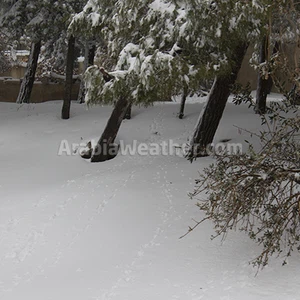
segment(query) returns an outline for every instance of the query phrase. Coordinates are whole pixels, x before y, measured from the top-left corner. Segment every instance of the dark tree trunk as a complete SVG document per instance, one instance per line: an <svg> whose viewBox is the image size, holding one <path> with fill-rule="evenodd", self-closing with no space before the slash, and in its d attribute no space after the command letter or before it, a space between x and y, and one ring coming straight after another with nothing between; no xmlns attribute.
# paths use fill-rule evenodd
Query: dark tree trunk
<svg viewBox="0 0 300 300"><path fill-rule="evenodd" d="M132 105L129 105L124 116L124 119L129 119L127 120L131 119Z"/></svg>
<svg viewBox="0 0 300 300"><path fill-rule="evenodd" d="M88 56L88 66L90 66L94 65L94 61L96 52L96 46L94 43L93 45L89 47Z"/></svg>
<svg viewBox="0 0 300 300"><path fill-rule="evenodd" d="M103 133L96 146L94 150L91 158L91 162L100 162L108 160L116 156L117 152L116 146L114 144L115 139L125 115L128 108L131 104L125 97L120 97L115 106L105 128Z"/></svg>
<svg viewBox="0 0 300 300"><path fill-rule="evenodd" d="M273 80L271 75L270 74L267 80L266 92L268 96L270 93L271 93L273 85Z"/></svg>
<svg viewBox="0 0 300 300"><path fill-rule="evenodd" d="M67 61L66 64L66 76L65 89L63 105L62 110L62 119L69 119L70 117L71 98L72 94L73 73L74 68L75 50L75 36L71 35L68 41Z"/></svg>
<svg viewBox="0 0 300 300"><path fill-rule="evenodd" d="M233 51L231 59L233 63L230 75L222 75L216 77L205 105L200 115L193 135L190 142L190 147L186 156L191 161L197 157L206 156L208 155L207 148L212 142L223 114L230 93L231 87L235 82L249 44L241 42Z"/></svg>
<svg viewBox="0 0 300 300"><path fill-rule="evenodd" d="M39 41L35 43L32 43L29 60L28 61L26 72L23 79L21 84L20 89L16 103L29 103L34 83L37 66L38 62L38 58L40 53L41 47L41 41Z"/></svg>
<svg viewBox="0 0 300 300"><path fill-rule="evenodd" d="M85 52L84 67L83 74L84 74L88 67L94 65L94 61L96 50L96 46L94 43L91 47L88 42L87 44L86 42L85 48ZM80 104L84 103L85 101L85 93L86 95L85 84L83 78L81 78L80 88L79 90L78 99L77 99Z"/></svg>
<svg viewBox="0 0 300 300"><path fill-rule="evenodd" d="M273 81L272 76L271 74L268 78L267 89L267 94L270 94L273 86ZM273 49L273 53L272 54L274 55L279 52L279 43L280 42L276 41Z"/></svg>
<svg viewBox="0 0 300 300"><path fill-rule="evenodd" d="M180 110L178 115L179 119L183 119L184 115L185 104L188 92L188 89L186 85L183 90L183 92L181 100Z"/></svg>
<svg viewBox="0 0 300 300"><path fill-rule="evenodd" d="M266 112L266 103L269 87L270 84L268 79L265 79L263 75L259 71L258 76L257 86L256 99L255 112L258 114L265 114ZM261 64L266 62L267 53L268 45L268 37L264 36L262 40L260 48L260 52L259 63Z"/></svg>

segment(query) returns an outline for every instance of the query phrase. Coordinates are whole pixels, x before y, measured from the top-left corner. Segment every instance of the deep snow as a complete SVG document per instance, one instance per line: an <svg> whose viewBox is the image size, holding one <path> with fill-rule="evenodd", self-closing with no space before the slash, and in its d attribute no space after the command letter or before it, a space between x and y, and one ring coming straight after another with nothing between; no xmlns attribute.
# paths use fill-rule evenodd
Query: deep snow
<svg viewBox="0 0 300 300"><path fill-rule="evenodd" d="M77 143L99 137L109 116L111 107L92 107L88 111L84 105L72 104L72 118L66 122L60 119L61 101L38 104L23 105L0 103L0 274L0 300L7 300L155 300L181 299L186 300L288 300L299 299L300 281L299 257L296 252L287 266L281 267L281 259L272 259L270 265L256 276L256 270L249 263L261 249L240 232L232 232L223 244L220 239L210 240L213 230L212 224L207 222L183 239L179 239L193 223L192 219L200 220L203 215L195 205L197 200L190 200L187 193L192 191L199 170L213 162L212 158L201 158L191 164L180 156L118 156L109 162L92 164L77 156L57 156L61 140ZM198 103L188 103L186 109L186 117L182 120L175 118L180 105L172 103L158 103L154 107L133 109L133 118L122 125L119 138L130 144L134 139L146 143L166 141L170 139L183 144L193 129L202 105ZM234 125L254 130L260 126L260 119L245 106L228 105L216 136L216 141L230 138L234 142L242 142L245 138Z"/></svg>

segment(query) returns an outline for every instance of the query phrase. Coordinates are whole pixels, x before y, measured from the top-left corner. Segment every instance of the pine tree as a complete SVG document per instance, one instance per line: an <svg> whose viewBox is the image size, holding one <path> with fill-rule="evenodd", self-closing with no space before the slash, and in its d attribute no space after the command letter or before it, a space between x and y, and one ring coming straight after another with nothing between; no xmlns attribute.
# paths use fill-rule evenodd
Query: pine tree
<svg viewBox="0 0 300 300"><path fill-rule="evenodd" d="M114 139L123 119L133 103L147 105L158 99L167 99L175 90L180 91L186 78L180 74L183 69L188 73L188 65L176 54L172 39L168 32L160 32L167 22L179 22L179 18L176 18L177 10L168 12L152 9L148 11L150 1L118 1L111 7L102 2L89 1L84 11L73 20L73 26L74 30L82 28L82 24L92 32L97 32L102 35L102 40L106 42L108 55L110 59L110 64L113 68L112 73L95 67L89 68L85 78L87 83L87 93L86 98L89 105L101 102L108 103L115 103L115 107L110 120L104 131L96 149L113 147ZM96 156L96 150L91 161L106 160L103 156ZM161 84L157 84L157 77L160 73ZM161 20L161 24L157 24L155 20ZM149 29L152 25L152 31L149 36ZM106 80L109 75L112 80Z"/></svg>
<svg viewBox="0 0 300 300"><path fill-rule="evenodd" d="M88 104L125 102L123 98L127 98L126 102L148 105L159 99L166 99L173 95L180 94L187 87L190 92L197 91L202 80L216 78L204 110L200 118L190 142L188 157L191 161L198 156L202 156L202 152L213 139L224 110L232 85L235 80L247 47L249 43L259 41L265 32L263 25L269 13L278 3L273 4L271 0L251 1L235 1L231 0L215 1L155 1L125 0L113 2L109 4L105 1L89 1L83 11L73 19L72 27L76 31L83 27L91 34L99 33L107 46L107 54L113 63L111 69L106 69L105 73L112 76L112 80L106 81L100 69L96 67L89 68L86 75L87 89L86 100ZM124 116L125 104L123 110L118 110L121 115L115 115L119 121ZM102 144L97 148L103 148Z"/></svg>

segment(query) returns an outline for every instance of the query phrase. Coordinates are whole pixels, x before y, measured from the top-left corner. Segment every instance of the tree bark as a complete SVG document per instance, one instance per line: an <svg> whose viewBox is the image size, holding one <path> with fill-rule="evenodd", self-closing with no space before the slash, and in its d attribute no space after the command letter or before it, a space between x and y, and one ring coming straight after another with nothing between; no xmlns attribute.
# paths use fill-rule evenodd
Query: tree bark
<svg viewBox="0 0 300 300"><path fill-rule="evenodd" d="M96 53L96 46L94 41L93 44L93 45L89 47L88 54L88 66L90 66L94 65L94 61Z"/></svg>
<svg viewBox="0 0 300 300"><path fill-rule="evenodd" d="M207 156L209 155L207 148L212 142L223 114L230 93L231 87L235 82L248 46L248 43L241 42L233 51L231 59L232 63L231 74L227 75L220 75L216 77L213 85L209 94L208 99L200 115L192 137L190 141L190 145L186 157L192 162L196 157Z"/></svg>
<svg viewBox="0 0 300 300"><path fill-rule="evenodd" d="M256 98L255 113L260 114L262 114L261 115L266 113L266 103L269 87L270 84L268 79L265 79L262 75L260 71L258 73L257 89L256 94ZM264 36L262 40L260 48L260 52L259 63L261 64L266 62L267 53L268 45L268 37Z"/></svg>
<svg viewBox="0 0 300 300"><path fill-rule="evenodd" d="M132 105L129 105L124 116L124 119L129 119L127 120L131 119Z"/></svg>
<svg viewBox="0 0 300 300"><path fill-rule="evenodd" d="M91 158L91 162L102 162L111 159L116 156L117 149L114 143L116 137L118 132L127 110L131 104L126 97L121 96L117 102L108 121L103 133L96 146L94 150Z"/></svg>
<svg viewBox="0 0 300 300"><path fill-rule="evenodd" d="M67 61L66 64L66 75L65 90L63 103L62 112L61 117L62 115L62 119L69 119L70 117L71 98L72 94L73 73L74 68L75 50L75 36L71 35L68 41Z"/></svg>
<svg viewBox="0 0 300 300"><path fill-rule="evenodd" d="M180 110L178 115L179 119L183 119L184 115L185 104L188 92L188 89L186 85L183 90L183 92L181 100Z"/></svg>
<svg viewBox="0 0 300 300"><path fill-rule="evenodd" d="M272 74L268 77L267 90L267 94L270 94L273 86L273 81ZM279 45L280 45L278 41L275 41L275 42L272 54L274 55L279 52Z"/></svg>
<svg viewBox="0 0 300 300"><path fill-rule="evenodd" d="M26 72L23 79L21 84L20 89L16 103L29 103L34 83L37 66L38 62L38 58L40 53L41 47L41 41L39 41L35 43L32 43L30 54L27 66Z"/></svg>

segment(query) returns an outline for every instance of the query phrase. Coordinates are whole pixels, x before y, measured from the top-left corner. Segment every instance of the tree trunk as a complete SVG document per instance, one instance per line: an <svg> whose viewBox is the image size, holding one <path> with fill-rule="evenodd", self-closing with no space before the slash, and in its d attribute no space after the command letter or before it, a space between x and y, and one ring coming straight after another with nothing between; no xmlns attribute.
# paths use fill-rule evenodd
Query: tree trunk
<svg viewBox="0 0 300 300"><path fill-rule="evenodd" d="M179 115L178 114L179 119L183 119L184 115L185 104L188 92L188 89L186 85L183 90L183 92L181 102L180 108Z"/></svg>
<svg viewBox="0 0 300 300"><path fill-rule="evenodd" d="M266 112L266 103L270 82L269 84L269 80L264 78L264 77L259 70L258 75L257 87L256 98L255 113L260 114L265 114ZM261 64L266 62L267 53L268 45L268 37L264 36L262 40L260 48L260 52L259 63Z"/></svg>
<svg viewBox="0 0 300 300"><path fill-rule="evenodd" d="M115 106L105 128L103 133L96 146L94 150L91 158L91 162L100 162L105 161L111 159L116 156L117 152L116 146L114 144L115 139L125 115L128 108L131 104L126 97L120 97Z"/></svg>
<svg viewBox="0 0 300 300"><path fill-rule="evenodd" d="M272 76L271 74L268 78L267 89L267 94L270 94L273 86L273 81ZM279 52L279 42L277 41L275 41L275 46L274 44L273 52L272 54L274 55Z"/></svg>
<svg viewBox="0 0 300 300"><path fill-rule="evenodd" d="M96 46L94 43L91 47L88 42L87 42L85 46L85 52L84 67L83 74L84 74L88 67L93 65L94 63L95 54L96 50ZM81 104L85 102L85 96L86 92L85 87L85 83L83 77L82 75L78 97L78 102Z"/></svg>
<svg viewBox="0 0 300 300"><path fill-rule="evenodd" d="M190 141L190 146L186 156L191 162L197 157L206 156L208 155L207 148L212 142L223 114L230 92L231 87L235 82L249 44L241 42L234 50L232 54L231 60L233 63L230 75L220 75L216 77L213 85L209 94L208 99L200 115L192 137Z"/></svg>
<svg viewBox="0 0 300 300"><path fill-rule="evenodd" d="M129 105L124 116L124 119L129 119L127 120L131 119L132 105Z"/></svg>
<svg viewBox="0 0 300 300"><path fill-rule="evenodd" d="M94 61L96 53L96 46L94 41L93 44L93 45L89 47L88 56L88 66L90 66L94 65Z"/></svg>
<svg viewBox="0 0 300 300"><path fill-rule="evenodd" d="M21 84L20 89L16 103L29 103L34 83L37 66L38 62L38 58L40 53L41 47L41 41L39 41L35 43L32 43L30 54L27 66L26 72L23 79Z"/></svg>
<svg viewBox="0 0 300 300"><path fill-rule="evenodd" d="M75 36L71 35L68 41L67 61L66 64L66 76L65 89L63 105L62 110L62 119L69 119L70 117L70 112L71 100L72 92L73 72L74 68L75 50Z"/></svg>

